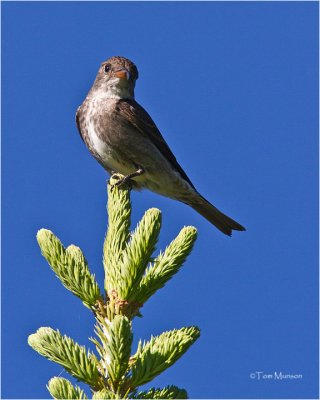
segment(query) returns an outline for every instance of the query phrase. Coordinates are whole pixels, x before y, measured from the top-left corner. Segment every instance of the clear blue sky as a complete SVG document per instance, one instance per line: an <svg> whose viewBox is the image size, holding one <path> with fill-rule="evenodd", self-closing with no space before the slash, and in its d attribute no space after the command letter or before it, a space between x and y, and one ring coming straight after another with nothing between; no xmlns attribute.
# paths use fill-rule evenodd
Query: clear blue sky
<svg viewBox="0 0 320 400"><path fill-rule="evenodd" d="M66 245L73 243L81 247L102 286L103 280L101 256L106 223L106 173L90 155L77 133L74 116L92 83L100 62L113 55L122 55L134 60L140 71L135 97L150 113L183 167L200 192L225 212L247 227L247 232L234 234L231 239L223 235L187 206L147 192L133 194L133 221L137 222L146 208L157 207L163 211L163 227L159 247L163 249L183 225L195 225L199 231L197 243L183 270L142 308L144 318L134 321L135 341L166 330L192 324L200 325L202 336L181 360L154 381L157 386L175 384L188 390L191 398L317 398L317 285L318 281L317 262L317 192L318 62L317 54L318 4L305 2L179 3L61 3L6 3L2 3L3 33L3 93L2 160L3 182L2 334L2 398L49 398L45 385L53 375L67 376L58 365L47 361L27 346L27 336L41 326L51 326L87 345L93 332L93 318L77 298L64 289L42 258L35 239L36 231L43 227L53 230ZM277 381L249 379L255 370L267 373L302 374L302 379Z"/></svg>

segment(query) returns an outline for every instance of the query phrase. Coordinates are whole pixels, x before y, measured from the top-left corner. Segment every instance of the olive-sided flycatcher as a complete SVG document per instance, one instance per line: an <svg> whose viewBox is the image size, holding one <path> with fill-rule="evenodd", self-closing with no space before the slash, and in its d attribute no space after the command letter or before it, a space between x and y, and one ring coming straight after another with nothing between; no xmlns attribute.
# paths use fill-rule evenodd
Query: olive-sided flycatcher
<svg viewBox="0 0 320 400"><path fill-rule="evenodd" d="M134 63L123 57L116 56L109 59L101 64L93 85L83 103L78 109L76 115L76 121L81 137L94 157L110 174L117 172L125 176L124 180L130 180L134 189L146 188L161 195L177 200L189 205L224 233L231 236L233 230L243 231L245 228L221 212L204 198L196 189L180 165L153 121L149 115L134 99L134 93L135 83L138 77L138 70Z"/></svg>

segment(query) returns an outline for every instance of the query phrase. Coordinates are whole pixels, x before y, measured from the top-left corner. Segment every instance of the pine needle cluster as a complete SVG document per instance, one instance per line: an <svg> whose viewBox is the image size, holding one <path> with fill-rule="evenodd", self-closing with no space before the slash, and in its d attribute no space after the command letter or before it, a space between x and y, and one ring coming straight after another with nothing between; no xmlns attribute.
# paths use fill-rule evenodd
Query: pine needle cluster
<svg viewBox="0 0 320 400"><path fill-rule="evenodd" d="M134 231L130 232L131 201L129 184L116 185L121 176L113 175L108 184L108 227L103 249L103 262L105 274L104 291L100 289L95 277L90 271L86 259L78 246L71 245L65 248L58 238L49 230L41 229L36 236L43 255L62 284L82 301L84 305L92 311L96 319L95 336L89 339L95 346L95 352L87 349L57 330L47 327L42 327L28 337L28 344L42 356L61 365L67 372L78 380L89 385L92 399L180 399L188 398L185 390L172 385L164 388L151 388L146 391L139 391L139 387L146 384L176 362L199 337L201 331L195 326L185 327L165 332L158 336L152 336L149 341L139 341L136 351L132 352L133 333L132 328L132 319L136 316L140 316L140 309L151 296L168 282L180 269L192 249L197 233L194 227L184 227L175 239L157 256L153 258L161 227L161 212L155 208L147 210ZM48 383L47 388L54 399L87 399L85 392L65 378L53 377Z"/></svg>

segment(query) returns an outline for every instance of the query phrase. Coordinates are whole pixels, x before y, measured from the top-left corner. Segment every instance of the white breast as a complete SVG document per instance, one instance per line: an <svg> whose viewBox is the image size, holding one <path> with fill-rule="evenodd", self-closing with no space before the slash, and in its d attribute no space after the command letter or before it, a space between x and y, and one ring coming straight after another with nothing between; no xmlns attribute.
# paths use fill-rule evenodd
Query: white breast
<svg viewBox="0 0 320 400"><path fill-rule="evenodd" d="M96 125L92 116L94 112L95 108L95 104L92 104L87 115L85 123L86 125L91 147L94 152L98 157L99 161L103 163L107 170L112 171L118 172L124 174L128 174L132 172L131 167L123 164L117 154L115 154L115 150L100 138L96 129Z"/></svg>
<svg viewBox="0 0 320 400"><path fill-rule="evenodd" d="M97 154L103 159L105 159L110 153L108 150L108 146L101 140L96 131L94 122L93 121L89 115L87 123L88 134L90 139L91 145Z"/></svg>
<svg viewBox="0 0 320 400"><path fill-rule="evenodd" d="M91 99L88 105L88 111L86 114L85 124L90 141L91 148L93 149L102 160L110 156L110 150L105 142L101 140L96 130L96 125L94 121L95 119L94 117L98 109L102 105L98 104L104 99L98 97L97 99Z"/></svg>

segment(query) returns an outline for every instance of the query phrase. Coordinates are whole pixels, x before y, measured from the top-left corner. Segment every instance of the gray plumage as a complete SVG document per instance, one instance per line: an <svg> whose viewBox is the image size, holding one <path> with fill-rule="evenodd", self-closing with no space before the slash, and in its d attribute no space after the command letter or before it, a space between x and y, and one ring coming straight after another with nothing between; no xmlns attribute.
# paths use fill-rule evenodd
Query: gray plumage
<svg viewBox="0 0 320 400"><path fill-rule="evenodd" d="M94 157L109 173L118 172L126 176L132 175L131 181L134 188L139 189L146 188L152 191L179 201L186 203L212 223L225 234L231 235L232 230L246 230L242 226L222 213L199 194L190 180L179 164L153 121L146 111L134 100L134 90L135 82L138 77L138 70L132 62L122 57L112 57L101 65L94 83L82 105L77 109L76 120L80 135Z"/></svg>

